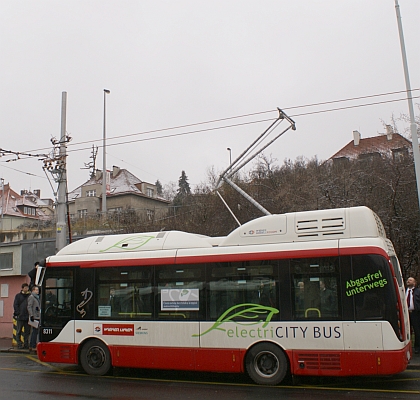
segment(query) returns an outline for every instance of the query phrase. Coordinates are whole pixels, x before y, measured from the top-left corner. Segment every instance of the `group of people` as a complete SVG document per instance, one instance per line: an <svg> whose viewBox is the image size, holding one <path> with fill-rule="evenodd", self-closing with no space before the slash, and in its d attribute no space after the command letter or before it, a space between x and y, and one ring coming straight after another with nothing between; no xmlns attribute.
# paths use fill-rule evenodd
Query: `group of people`
<svg viewBox="0 0 420 400"><path fill-rule="evenodd" d="M19 349L27 349L35 354L38 337L38 329L40 318L40 313L41 307L39 293L39 287L34 284L35 274L33 277L29 274L31 280L31 284L23 283L21 286L21 290L15 297L13 306L14 308L14 312L13 316L16 321L16 341ZM37 262L34 269L36 269L38 262ZM22 335L24 340L22 341Z"/></svg>
<svg viewBox="0 0 420 400"><path fill-rule="evenodd" d="M409 277L406 282L406 296L407 304L409 312L410 324L411 329L414 334L413 348L415 354L420 354L420 288L417 287L417 280L413 277Z"/></svg>

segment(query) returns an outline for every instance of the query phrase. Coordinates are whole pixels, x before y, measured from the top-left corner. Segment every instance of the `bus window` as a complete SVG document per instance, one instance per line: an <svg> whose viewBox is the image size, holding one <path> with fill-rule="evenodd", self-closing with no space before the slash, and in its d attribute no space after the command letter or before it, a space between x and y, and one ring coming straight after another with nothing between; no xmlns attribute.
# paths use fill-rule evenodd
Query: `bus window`
<svg viewBox="0 0 420 400"><path fill-rule="evenodd" d="M339 300L338 281L339 277L338 260L337 256L332 258L306 259L297 259L291 260L292 286L293 287L292 294L293 317L296 319L331 319L335 320L341 317L339 310Z"/></svg>
<svg viewBox="0 0 420 400"><path fill-rule="evenodd" d="M397 258L395 257L397 256L391 256L390 258L392 263L395 274L399 287L400 287L404 288L404 284L399 263Z"/></svg>
<svg viewBox="0 0 420 400"><path fill-rule="evenodd" d="M114 319L151 319L153 314L152 289L151 279L152 275L150 267L135 267L131 268L107 268L99 272L99 285L97 291L97 312L99 318Z"/></svg>
<svg viewBox="0 0 420 400"><path fill-rule="evenodd" d="M276 283L273 265L268 265L263 261L253 261L246 264L239 262L235 263L217 264L211 267L211 281L209 284L210 293L209 294L210 302L209 306L210 320L217 320L224 313L233 307L243 304L254 304L268 307L277 308ZM273 319L278 319L278 313ZM236 320L242 320L239 315ZM238 314L243 316L245 314Z"/></svg>
<svg viewBox="0 0 420 400"><path fill-rule="evenodd" d="M187 265L189 266L178 265L176 266L170 266L156 267L156 276L157 294L156 298L157 320L202 320L205 314L203 285L204 277L204 267Z"/></svg>
<svg viewBox="0 0 420 400"><path fill-rule="evenodd" d="M73 270L71 269L62 270L56 269L47 269L45 277L45 294L42 294L42 307L45 309L44 316L43 326L52 327L63 327L69 320L73 318L73 303L72 294L74 290L73 285Z"/></svg>
<svg viewBox="0 0 420 400"><path fill-rule="evenodd" d="M345 292L346 297L353 298L355 306L355 316L356 320L388 320L397 332L398 326L397 314L395 312L397 305L397 300L396 293L388 262L383 257L375 255L362 255L358 256L352 256L352 277L345 282L346 287Z"/></svg>

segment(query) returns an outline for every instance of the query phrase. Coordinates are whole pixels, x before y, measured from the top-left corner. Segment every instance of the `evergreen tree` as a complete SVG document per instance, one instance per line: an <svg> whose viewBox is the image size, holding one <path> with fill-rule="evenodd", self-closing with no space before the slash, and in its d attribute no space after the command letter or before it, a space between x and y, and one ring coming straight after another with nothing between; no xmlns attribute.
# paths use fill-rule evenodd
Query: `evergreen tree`
<svg viewBox="0 0 420 400"><path fill-rule="evenodd" d="M177 193L173 201L173 205L176 206L180 206L183 204L186 197L191 195L191 191L190 186L188 182L188 178L184 170L183 170L180 177L178 181L178 186Z"/></svg>
<svg viewBox="0 0 420 400"><path fill-rule="evenodd" d="M161 183L158 179L155 183L156 188L157 192L158 197L163 195L163 188Z"/></svg>
<svg viewBox="0 0 420 400"><path fill-rule="evenodd" d="M186 175L184 170L183 170L179 179L178 184L179 186L177 192L177 196L184 197L191 194L190 186L188 182L188 178Z"/></svg>

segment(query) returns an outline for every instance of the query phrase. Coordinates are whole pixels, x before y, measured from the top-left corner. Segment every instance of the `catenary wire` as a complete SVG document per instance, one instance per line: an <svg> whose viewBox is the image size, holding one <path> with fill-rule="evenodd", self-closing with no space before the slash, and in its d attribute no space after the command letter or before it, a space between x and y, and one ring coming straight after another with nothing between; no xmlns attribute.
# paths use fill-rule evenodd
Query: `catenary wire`
<svg viewBox="0 0 420 400"><path fill-rule="evenodd" d="M208 128L172 134L132 140L113 143L107 143L107 147L152 140L181 136L203 132L230 128L275 120L273 118L259 120ZM152 133L164 132L170 130L174 130L189 127L202 125L253 116L275 112L278 110L269 110L258 112L245 114L237 116L223 118L202 122L182 125L166 128L135 133L117 136L107 138L107 141ZM407 96L403 98L353 105L322 110L312 111L290 115L292 117L297 117L338 111L395 102L407 100ZM342 99L296 106L283 108L283 110L290 110L323 105L331 104L364 99L385 96L402 93L406 93L406 89L401 91L388 92L370 95ZM70 147L98 142L102 139L94 139L92 140L74 143L70 143L66 146ZM74 149L67 149L67 153L91 149L85 147ZM48 150L50 148L41 148L24 152L26 153L44 150ZM410 96L410 98L415 99L419 98L420 96ZM27 157L21 157L20 159L32 158L29 156ZM420 90L417 88L410 91L412 92Z"/></svg>
<svg viewBox="0 0 420 400"><path fill-rule="evenodd" d="M166 135L143 138L126 141L119 142L115 143L107 143L106 147L111 147L119 145L155 140L188 135L202 132L211 131L230 128L235 127L259 123L264 122L274 121L276 118L269 118L271 119L266 119L222 126L202 129ZM402 101L407 99L403 98L399 99L385 101L368 103L360 105L341 107L331 109L314 111L303 113L290 115L290 117L295 118L295 117L313 115L315 114L339 111L356 108L376 105ZM72 149L67 149L68 153L73 152L90 149L90 147ZM420 96L415 96L411 98L420 98ZM98 143L99 140L93 141Z"/></svg>

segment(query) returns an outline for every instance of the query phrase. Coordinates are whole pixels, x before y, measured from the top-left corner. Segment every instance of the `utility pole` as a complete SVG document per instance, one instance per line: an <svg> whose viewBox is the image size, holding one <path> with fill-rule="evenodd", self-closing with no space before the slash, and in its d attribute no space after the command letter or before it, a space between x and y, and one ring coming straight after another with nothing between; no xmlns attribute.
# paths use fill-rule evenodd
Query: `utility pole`
<svg viewBox="0 0 420 400"><path fill-rule="evenodd" d="M5 230L4 229L3 221L4 215L4 180L5 179L1 178L1 184L2 196L1 213L1 231Z"/></svg>
<svg viewBox="0 0 420 400"><path fill-rule="evenodd" d="M68 228L66 217L67 211L67 188L66 165L66 145L71 139L66 133L66 115L67 93L62 91L61 129L61 136L59 141L55 138L50 139L54 147L50 156L46 156L43 167L44 171L51 173L55 182L58 184L58 189L56 193L53 188L56 203L56 207L55 211L56 219L56 252L60 251L67 244Z"/></svg>
<svg viewBox="0 0 420 400"><path fill-rule="evenodd" d="M56 213L57 220L56 223L56 253L67 245L67 231L66 214L67 210L66 197L67 188L66 167L66 116L67 94L66 92L62 92L61 128L61 129L61 134L59 150L59 155L58 164L56 161L56 168L59 170L57 175L58 183L58 189Z"/></svg>
<svg viewBox="0 0 420 400"><path fill-rule="evenodd" d="M395 5L399 34L402 57L404 72L406 87L407 97L409 109L410 123L410 129L412 140L413 153L417 188L419 207L420 211L420 155L417 130L417 125L415 121L414 109L413 105L411 88L408 67L405 45L402 26L401 17L398 1L399 0L395 0Z"/></svg>

